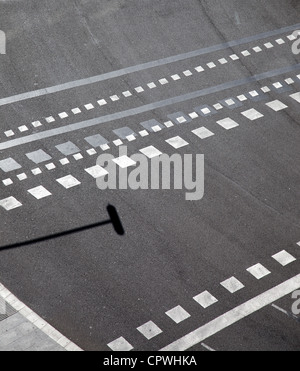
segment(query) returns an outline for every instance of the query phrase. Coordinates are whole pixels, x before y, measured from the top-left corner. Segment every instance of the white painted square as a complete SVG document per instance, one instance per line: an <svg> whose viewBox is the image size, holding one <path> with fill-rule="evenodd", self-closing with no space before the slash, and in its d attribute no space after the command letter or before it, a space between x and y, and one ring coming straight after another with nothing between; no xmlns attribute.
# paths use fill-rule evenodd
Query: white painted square
<svg viewBox="0 0 300 371"><path fill-rule="evenodd" d="M259 280L265 277L270 274L272 273L262 265L261 264L257 264L247 269L248 272L258 280Z"/></svg>
<svg viewBox="0 0 300 371"><path fill-rule="evenodd" d="M297 244L300 248L300 240Z"/></svg>
<svg viewBox="0 0 300 371"><path fill-rule="evenodd" d="M125 98L131 97L132 95L133 94L129 91L126 91L122 93Z"/></svg>
<svg viewBox="0 0 300 371"><path fill-rule="evenodd" d="M82 160L80 159L84 159L83 158L82 154L78 153L78 154L73 155L74 159L77 161Z"/></svg>
<svg viewBox="0 0 300 371"><path fill-rule="evenodd" d="M283 266L286 266L297 260L297 259L287 252L287 251L284 250L272 256L273 260L274 259Z"/></svg>
<svg viewBox="0 0 300 371"><path fill-rule="evenodd" d="M173 75L170 77L175 81L180 80L181 79L179 75L177 74Z"/></svg>
<svg viewBox="0 0 300 371"><path fill-rule="evenodd" d="M88 150L87 151L88 155L92 156L97 154L97 151L94 149L90 149Z"/></svg>
<svg viewBox="0 0 300 371"><path fill-rule="evenodd" d="M283 87L283 85L279 82L277 82L272 85L277 89L279 89Z"/></svg>
<svg viewBox="0 0 300 371"><path fill-rule="evenodd" d="M167 79L165 78L161 79L160 78L159 82L161 85L165 85L169 83Z"/></svg>
<svg viewBox="0 0 300 371"><path fill-rule="evenodd" d="M177 122L181 124L186 123L186 119L182 116L177 118L176 117Z"/></svg>
<svg viewBox="0 0 300 371"><path fill-rule="evenodd" d="M296 36L293 34L289 35L286 37L291 41L292 41L296 40Z"/></svg>
<svg viewBox="0 0 300 371"><path fill-rule="evenodd" d="M277 100L270 102L266 104L267 106L276 112L283 110L289 107L285 105L285 104L278 100Z"/></svg>
<svg viewBox="0 0 300 371"><path fill-rule="evenodd" d="M218 111L223 109L224 107L219 103L213 105L214 109L216 109Z"/></svg>
<svg viewBox="0 0 300 371"><path fill-rule="evenodd" d="M141 93L145 91L144 90L142 87L139 87L135 88L135 90L137 93Z"/></svg>
<svg viewBox="0 0 300 371"><path fill-rule="evenodd" d="M175 126L174 125L172 121L168 121L163 124L168 128Z"/></svg>
<svg viewBox="0 0 300 371"><path fill-rule="evenodd" d="M297 93L290 95L290 97L299 103L300 103L300 92L297 92Z"/></svg>
<svg viewBox="0 0 300 371"><path fill-rule="evenodd" d="M49 163L51 164L48 164L45 166L49 171L55 169L56 167L53 163Z"/></svg>
<svg viewBox="0 0 300 371"><path fill-rule="evenodd" d="M244 288L245 286L238 280L234 277L231 277L231 278L222 282L221 285L228 291L233 294L234 293Z"/></svg>
<svg viewBox="0 0 300 371"><path fill-rule="evenodd" d="M24 173L17 175L17 178L21 181L26 180L27 179L27 175Z"/></svg>
<svg viewBox="0 0 300 371"><path fill-rule="evenodd" d="M254 90L254 91L249 92L249 93L252 97L256 97L259 96L258 92Z"/></svg>
<svg viewBox="0 0 300 371"><path fill-rule="evenodd" d="M47 189L42 186L39 186L29 190L27 191L34 197L39 200L50 196L52 195Z"/></svg>
<svg viewBox="0 0 300 371"><path fill-rule="evenodd" d="M193 119L199 118L199 115L195 112L193 112L189 114L189 116L192 120Z"/></svg>
<svg viewBox="0 0 300 371"><path fill-rule="evenodd" d="M40 168L34 168L36 169L32 169L31 171L34 176L40 175L42 172Z"/></svg>
<svg viewBox="0 0 300 371"><path fill-rule="evenodd" d="M5 132L6 137L11 137L15 135L15 133L11 130Z"/></svg>
<svg viewBox="0 0 300 371"><path fill-rule="evenodd" d="M155 125L157 126L154 126L151 128L154 133L159 132L162 130L160 126L159 125Z"/></svg>
<svg viewBox="0 0 300 371"><path fill-rule="evenodd" d="M290 85L294 84L294 80L291 78L289 78L284 81L289 85Z"/></svg>
<svg viewBox="0 0 300 371"><path fill-rule="evenodd" d="M36 122L32 122L32 126L36 128L42 126L42 123L39 121L34 121Z"/></svg>
<svg viewBox="0 0 300 371"><path fill-rule="evenodd" d="M123 169L136 165L136 162L132 160L132 159L125 155L123 156L122 156L113 160L113 162L117 164L117 165Z"/></svg>
<svg viewBox="0 0 300 371"><path fill-rule="evenodd" d="M72 188L81 184L76 178L71 175L68 175L66 176L56 180L59 184L60 184L65 188L67 189Z"/></svg>
<svg viewBox="0 0 300 371"><path fill-rule="evenodd" d="M254 109L249 109L249 110L242 112L242 115L249 119L249 120L254 121L263 117L265 116L256 110Z"/></svg>
<svg viewBox="0 0 300 371"><path fill-rule="evenodd" d="M243 95L240 95L237 97L239 101L243 102L247 100L247 97L246 96L242 94Z"/></svg>
<svg viewBox="0 0 300 371"><path fill-rule="evenodd" d="M162 331L156 324L151 321L150 321L145 324L137 328L138 331L148 340L149 340L157 336L162 333Z"/></svg>
<svg viewBox="0 0 300 371"><path fill-rule="evenodd" d="M0 201L0 206L6 210L7 211L9 211L17 208L22 206L22 204L17 200L13 197L8 197L8 198L1 200Z"/></svg>
<svg viewBox="0 0 300 371"><path fill-rule="evenodd" d="M243 51L240 53L245 57L247 57L251 55L251 53L247 50Z"/></svg>
<svg viewBox="0 0 300 371"><path fill-rule="evenodd" d="M102 100L98 100L97 102L99 106L102 106L107 105L107 101L104 99L100 99Z"/></svg>
<svg viewBox="0 0 300 371"><path fill-rule="evenodd" d="M51 123L55 122L55 120L53 116L52 116L45 118L45 119L47 123Z"/></svg>
<svg viewBox="0 0 300 371"><path fill-rule="evenodd" d="M178 306L166 312L166 315L170 318L177 324L181 323L182 322L191 317L191 315L185 310L180 306Z"/></svg>
<svg viewBox="0 0 300 371"><path fill-rule="evenodd" d="M90 110L94 109L94 105L92 104L88 104L84 105L85 109L89 111Z"/></svg>
<svg viewBox="0 0 300 371"><path fill-rule="evenodd" d="M211 110L207 108L203 108L205 109L201 109L201 112L205 115L207 115L211 113Z"/></svg>
<svg viewBox="0 0 300 371"><path fill-rule="evenodd" d="M109 145L107 144L102 144L104 145L100 145L100 149L103 151L106 151L110 149Z"/></svg>
<svg viewBox="0 0 300 371"><path fill-rule="evenodd" d="M193 299L205 309L209 307L218 302L218 300L212 295L207 291L204 291L204 292L194 297Z"/></svg>
<svg viewBox="0 0 300 371"><path fill-rule="evenodd" d="M133 134L130 135L125 138L130 142L137 140L136 139L135 135Z"/></svg>
<svg viewBox="0 0 300 371"><path fill-rule="evenodd" d="M225 119L218 121L217 120L217 124L224 128L224 129L229 130L235 128L239 126L239 124L235 122L235 121L230 118L225 118Z"/></svg>
<svg viewBox="0 0 300 371"><path fill-rule="evenodd" d="M269 42L263 45L268 49L270 49L274 47L275 46L271 43Z"/></svg>
<svg viewBox="0 0 300 371"><path fill-rule="evenodd" d="M257 53L263 52L262 51L262 49L258 46L254 47L253 50Z"/></svg>
<svg viewBox="0 0 300 371"><path fill-rule="evenodd" d="M179 136L171 138L165 141L174 148L177 149L187 146L189 143L187 142Z"/></svg>
<svg viewBox="0 0 300 371"><path fill-rule="evenodd" d="M63 166L68 164L71 162L66 158L62 159L61 158L60 162Z"/></svg>
<svg viewBox="0 0 300 371"><path fill-rule="evenodd" d="M144 130L143 130L139 132L139 135L142 137L148 136L149 135L148 131Z"/></svg>
<svg viewBox="0 0 300 371"><path fill-rule="evenodd" d="M199 73L203 72L204 70L205 69L201 66L199 66L194 69Z"/></svg>
<svg viewBox="0 0 300 371"><path fill-rule="evenodd" d="M140 150L140 152L150 159L157 157L163 154L156 148L154 146L150 146L145 148L144 148Z"/></svg>
<svg viewBox="0 0 300 371"><path fill-rule="evenodd" d="M277 38L276 43L279 45L285 44L285 41L281 38L279 39L278 40Z"/></svg>
<svg viewBox="0 0 300 371"><path fill-rule="evenodd" d="M235 103L233 99L229 99L224 102L229 106L235 105Z"/></svg>
<svg viewBox="0 0 300 371"><path fill-rule="evenodd" d="M241 59L235 54L231 55L230 58L234 61Z"/></svg>
<svg viewBox="0 0 300 371"><path fill-rule="evenodd" d="M60 112L58 116L62 119L64 119L68 117L69 116L66 112L62 112L61 114Z"/></svg>
<svg viewBox="0 0 300 371"><path fill-rule="evenodd" d="M75 108L71 110L74 115L77 115L81 113L81 111L78 107L76 108Z"/></svg>
<svg viewBox="0 0 300 371"><path fill-rule="evenodd" d="M262 87L261 90L265 93L267 93L271 91L271 89L269 87L265 86L266 87Z"/></svg>
<svg viewBox="0 0 300 371"><path fill-rule="evenodd" d="M193 75L193 73L189 70L187 70L182 73L187 77L189 77Z"/></svg>
<svg viewBox="0 0 300 371"><path fill-rule="evenodd" d="M215 134L211 132L211 131L204 127L203 127L196 129L192 131L192 133L199 137L201 139L205 139L215 135Z"/></svg>
<svg viewBox="0 0 300 371"><path fill-rule="evenodd" d="M85 169L86 172L94 178L97 179L97 178L102 177L108 174L108 173L105 169L98 165Z"/></svg>
<svg viewBox="0 0 300 371"><path fill-rule="evenodd" d="M134 349L132 345L125 339L122 337L121 337L116 340L108 344L108 346L112 351L119 352L127 352L132 350L133 349Z"/></svg>
<svg viewBox="0 0 300 371"><path fill-rule="evenodd" d="M157 85L153 82L150 83L146 85L150 88L148 89L153 89L157 87Z"/></svg>
<svg viewBox="0 0 300 371"><path fill-rule="evenodd" d="M9 186L13 184L13 181L9 178L4 180L1 182L5 185L3 186Z"/></svg>
<svg viewBox="0 0 300 371"><path fill-rule="evenodd" d="M119 101L120 98L116 95L114 95L109 98L114 102Z"/></svg>
<svg viewBox="0 0 300 371"><path fill-rule="evenodd" d="M212 69L216 67L216 64L214 62L210 62L207 64L208 68Z"/></svg>
<svg viewBox="0 0 300 371"><path fill-rule="evenodd" d="M118 147L122 145L123 144L122 140L118 139L118 140L113 141L113 144Z"/></svg>
<svg viewBox="0 0 300 371"><path fill-rule="evenodd" d="M21 126L18 128L20 132L24 132L28 131L28 127L26 125L22 125L24 126Z"/></svg>
<svg viewBox="0 0 300 371"><path fill-rule="evenodd" d="M220 58L222 59L219 59L219 63L222 65L229 63L228 62L228 60L224 58Z"/></svg>

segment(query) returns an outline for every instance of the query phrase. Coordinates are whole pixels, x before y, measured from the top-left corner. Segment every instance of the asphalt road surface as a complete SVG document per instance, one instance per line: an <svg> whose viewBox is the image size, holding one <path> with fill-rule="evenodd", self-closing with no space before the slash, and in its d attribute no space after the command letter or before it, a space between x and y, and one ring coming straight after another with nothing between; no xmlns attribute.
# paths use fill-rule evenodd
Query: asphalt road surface
<svg viewBox="0 0 300 371"><path fill-rule="evenodd" d="M0 1L0 27L6 34L6 55L0 55L0 188L1 247L43 237L108 220L106 205L111 204L117 209L126 232L124 236L117 235L110 224L34 244L8 249L0 249L0 282L38 314L84 350L220 350L300 350L300 316L292 312L292 293L300 288L300 207L300 129L299 125L300 57L291 51L297 40L293 33L300 28L299 20L300 4L295 0L208 0L72 0ZM102 154L111 154L118 160L121 144L127 146L128 156L144 151L149 157L159 154L205 154L205 193L200 201L185 201L186 190L98 190L95 177L102 173L96 159ZM131 165L130 159L123 157L124 166Z"/></svg>

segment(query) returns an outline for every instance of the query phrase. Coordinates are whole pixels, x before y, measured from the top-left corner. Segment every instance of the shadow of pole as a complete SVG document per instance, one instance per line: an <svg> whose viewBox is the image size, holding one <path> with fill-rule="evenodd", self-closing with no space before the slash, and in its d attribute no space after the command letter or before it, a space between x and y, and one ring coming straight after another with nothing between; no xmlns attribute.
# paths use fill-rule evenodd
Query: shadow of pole
<svg viewBox="0 0 300 371"><path fill-rule="evenodd" d="M116 208L111 205L107 205L107 211L110 219L104 221L89 225L74 229L47 236L46 236L31 240L17 243L1 247L0 246L0 251L8 250L10 249L14 249L26 246L40 243L70 235L79 233L84 231L93 229L105 225L112 224L115 231L118 235L123 236L125 232L118 214Z"/></svg>

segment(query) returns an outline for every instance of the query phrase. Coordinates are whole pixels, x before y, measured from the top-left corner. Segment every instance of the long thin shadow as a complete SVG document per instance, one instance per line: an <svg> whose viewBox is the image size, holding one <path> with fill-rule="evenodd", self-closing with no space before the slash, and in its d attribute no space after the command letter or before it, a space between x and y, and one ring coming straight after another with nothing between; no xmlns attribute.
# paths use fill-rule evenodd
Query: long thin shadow
<svg viewBox="0 0 300 371"><path fill-rule="evenodd" d="M65 236L79 233L84 231L93 229L105 225L112 224L114 229L117 234L121 236L125 234L120 218L115 207L111 205L107 205L107 211L109 215L110 219L104 221L89 225L70 230L47 236L46 236L31 240L17 243L1 247L0 246L0 251L18 248L30 245L41 243L46 241L60 238Z"/></svg>

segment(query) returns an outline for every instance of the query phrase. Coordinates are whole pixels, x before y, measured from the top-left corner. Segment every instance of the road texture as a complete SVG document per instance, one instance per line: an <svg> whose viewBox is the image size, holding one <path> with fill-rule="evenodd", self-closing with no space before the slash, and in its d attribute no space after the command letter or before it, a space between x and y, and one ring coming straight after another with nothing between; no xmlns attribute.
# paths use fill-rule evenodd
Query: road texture
<svg viewBox="0 0 300 371"><path fill-rule="evenodd" d="M36 313L84 350L243 350L299 350L300 338L299 316L292 314L292 293L300 288L299 264L300 254L300 153L299 149L300 57L292 53L293 32L299 29L299 1L263 0L240 1L234 0L82 0L25 1L1 1L0 26L7 38L6 55L0 55L0 183L1 247L23 242L106 221L108 203L117 208L126 233L118 236L110 224L54 239L15 248L0 248L0 282ZM104 153L119 157L119 146L127 145L128 157L139 152L173 154L205 154L205 194L200 201L185 201L185 190L98 190L95 177L99 176L96 158Z"/></svg>

